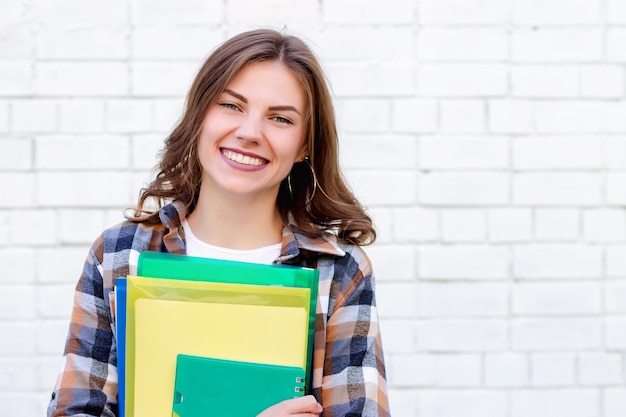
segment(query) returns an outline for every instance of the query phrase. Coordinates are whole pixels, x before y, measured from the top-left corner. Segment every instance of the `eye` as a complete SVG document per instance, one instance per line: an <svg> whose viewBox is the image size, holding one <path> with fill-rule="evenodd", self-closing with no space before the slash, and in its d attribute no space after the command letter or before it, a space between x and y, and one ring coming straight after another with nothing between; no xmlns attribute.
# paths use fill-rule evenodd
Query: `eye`
<svg viewBox="0 0 626 417"><path fill-rule="evenodd" d="M235 104L231 102L222 102L224 103L219 103L219 105L225 108L233 110L239 110L239 107Z"/></svg>
<svg viewBox="0 0 626 417"><path fill-rule="evenodd" d="M273 116L272 119L273 120L279 123L289 124L293 124L293 122L289 119L283 116Z"/></svg>

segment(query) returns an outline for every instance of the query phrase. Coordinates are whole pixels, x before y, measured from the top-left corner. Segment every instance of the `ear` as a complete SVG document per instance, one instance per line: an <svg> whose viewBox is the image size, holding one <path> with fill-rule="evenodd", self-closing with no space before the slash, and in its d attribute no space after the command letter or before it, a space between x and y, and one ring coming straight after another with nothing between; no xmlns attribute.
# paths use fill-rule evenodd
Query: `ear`
<svg viewBox="0 0 626 417"><path fill-rule="evenodd" d="M296 158L296 162L303 162L308 155L308 150L306 144L301 148Z"/></svg>

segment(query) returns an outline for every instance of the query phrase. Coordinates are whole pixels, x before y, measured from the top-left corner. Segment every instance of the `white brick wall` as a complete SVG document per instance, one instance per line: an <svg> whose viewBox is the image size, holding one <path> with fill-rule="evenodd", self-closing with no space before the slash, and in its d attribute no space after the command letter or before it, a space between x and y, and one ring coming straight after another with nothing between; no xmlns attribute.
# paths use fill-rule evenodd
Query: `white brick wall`
<svg viewBox="0 0 626 417"><path fill-rule="evenodd" d="M392 5L375 0L209 0L2 0L0 4L0 341L0 397L6 415L42 416L59 364L75 285L89 246L102 229L121 220L121 209L131 206L154 164L163 139L179 117L185 93L202 59L224 38L248 28L267 26L302 35L319 55L331 83L337 110L343 163L351 184L376 221L380 240L368 249L378 278L378 301L389 376L392 413L397 417L623 417L626 413L626 2L622 0L395 0Z"/></svg>

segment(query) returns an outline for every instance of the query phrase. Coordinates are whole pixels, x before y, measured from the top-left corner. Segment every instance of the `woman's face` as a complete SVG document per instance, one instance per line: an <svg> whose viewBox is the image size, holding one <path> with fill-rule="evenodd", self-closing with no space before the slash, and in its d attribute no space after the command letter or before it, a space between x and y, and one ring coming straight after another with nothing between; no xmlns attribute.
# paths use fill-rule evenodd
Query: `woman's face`
<svg viewBox="0 0 626 417"><path fill-rule="evenodd" d="M203 187L235 196L263 196L275 198L281 181L288 175L294 163L306 155L305 145L306 104L304 91L299 81L285 65L276 61L264 61L247 65L229 82L225 89L210 106L204 118L198 144L198 156L203 169L202 179Z"/></svg>

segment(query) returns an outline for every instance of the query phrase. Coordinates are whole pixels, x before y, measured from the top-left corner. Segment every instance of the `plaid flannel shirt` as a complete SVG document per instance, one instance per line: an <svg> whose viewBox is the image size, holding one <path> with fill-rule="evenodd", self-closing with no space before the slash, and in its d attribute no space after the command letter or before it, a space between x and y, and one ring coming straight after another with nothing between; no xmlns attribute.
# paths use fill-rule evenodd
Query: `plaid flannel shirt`
<svg viewBox="0 0 626 417"><path fill-rule="evenodd" d="M385 370L374 293L374 279L369 259L358 246L340 243L331 235L312 240L299 232L297 226L291 225L283 230L281 254L275 263L314 267L320 270L320 278L314 339L312 392L322 405L324 417L355 416L389 416ZM116 277L136 274L138 254L144 251L155 251L185 254L184 232L181 224L185 214L184 205L175 202L138 221L127 221L105 231L94 243L88 254L82 274L76 288L74 305L60 373L48 409L48 417L71 416L117 416L117 375L116 342L110 301Z"/></svg>

